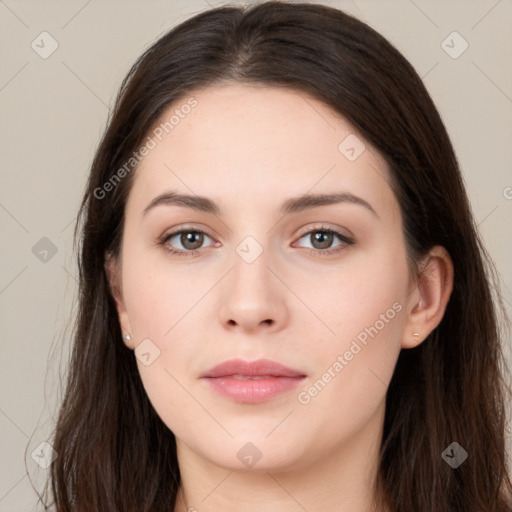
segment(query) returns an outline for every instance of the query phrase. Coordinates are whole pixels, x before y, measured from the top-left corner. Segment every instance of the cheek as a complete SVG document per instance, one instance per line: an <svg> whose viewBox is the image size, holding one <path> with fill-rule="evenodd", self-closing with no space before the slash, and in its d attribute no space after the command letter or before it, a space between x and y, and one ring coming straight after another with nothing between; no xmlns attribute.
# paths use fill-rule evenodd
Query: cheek
<svg viewBox="0 0 512 512"><path fill-rule="evenodd" d="M136 346L137 364L141 380L149 400L160 417L170 430L180 432L197 419L197 406L187 391L189 387L189 370L193 368L194 357L199 352L195 344L197 339L192 330L194 323L193 316L198 311L193 308L201 297L199 289L194 288L193 281L170 271L162 272L152 267L141 258L127 258L123 267L124 290L127 309ZM149 353L149 364L144 363L143 353Z"/></svg>
<svg viewBox="0 0 512 512"><path fill-rule="evenodd" d="M403 310L408 282L408 274L405 251L395 250L390 246L383 245L379 250L353 252L337 266L317 268L315 272L307 271L294 283L294 290L308 308L315 313L319 321L314 321L321 334L327 348L341 349L361 333L360 339L364 340L365 329L377 324L379 334L376 338L387 337L400 331L403 315L397 310Z"/></svg>
<svg viewBox="0 0 512 512"><path fill-rule="evenodd" d="M123 288L125 296L126 306L132 329L137 339L149 338L162 341L171 337L174 330L179 326L178 322L181 317L186 314L188 304L194 297L193 285L194 281L188 280L188 286L185 286L186 279L169 268L162 267L161 263L155 264L147 253L133 251L123 262Z"/></svg>
<svg viewBox="0 0 512 512"><path fill-rule="evenodd" d="M401 349L401 340L405 319L405 305L408 277L405 251L384 250L377 253L359 254L337 273L331 273L303 287L302 292L311 306L331 332L318 323L323 332L315 346L315 375L303 389L303 400L298 401L315 411L331 409L333 415L346 423L346 411L352 411L362 421L364 416L370 414L384 397Z"/></svg>
<svg viewBox="0 0 512 512"><path fill-rule="evenodd" d="M360 428L383 403L401 348L401 337L405 319L405 302L408 279L405 251L383 251L377 254L360 257L335 279L325 282L329 300L324 301L323 320L336 333L323 335L315 350L316 373L301 390L298 401L307 413L310 423L317 424L316 418L325 418L325 411L329 411L329 421L327 425L317 425L319 430L324 429L325 440L339 436L340 425L347 430L345 434L350 435L349 430Z"/></svg>

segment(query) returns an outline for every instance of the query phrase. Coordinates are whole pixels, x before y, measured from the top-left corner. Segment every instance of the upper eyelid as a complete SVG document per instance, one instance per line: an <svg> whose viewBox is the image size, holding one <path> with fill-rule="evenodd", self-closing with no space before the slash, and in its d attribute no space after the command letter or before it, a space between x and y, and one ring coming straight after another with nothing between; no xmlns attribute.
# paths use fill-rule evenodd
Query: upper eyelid
<svg viewBox="0 0 512 512"><path fill-rule="evenodd" d="M299 238L303 237L303 236L312 232L319 231L329 231L338 232L343 235L349 238L353 236L350 232L346 234L342 233L348 229L338 226L337 227L325 225L329 223L318 223L322 225L320 225L307 228L303 231L301 231Z"/></svg>
<svg viewBox="0 0 512 512"><path fill-rule="evenodd" d="M191 226L186 225L184 226L179 226L172 229L161 236L167 236L174 235L178 234L182 232L201 232L207 235L211 238L215 238L209 232L207 228ZM311 232L312 231L316 230L320 231L324 230L341 231L345 230L348 231L347 228L342 227L336 226L337 227L325 225L329 222L320 222L315 226L304 228L304 230L300 232L300 237Z"/></svg>

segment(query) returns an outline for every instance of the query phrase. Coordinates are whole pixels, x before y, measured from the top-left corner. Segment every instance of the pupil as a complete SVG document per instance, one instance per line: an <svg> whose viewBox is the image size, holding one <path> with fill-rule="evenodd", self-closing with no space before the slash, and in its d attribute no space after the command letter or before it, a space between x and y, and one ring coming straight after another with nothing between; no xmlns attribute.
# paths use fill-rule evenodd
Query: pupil
<svg viewBox="0 0 512 512"><path fill-rule="evenodd" d="M183 246L192 250L199 248L202 244L202 240L203 234L198 232L188 232L182 234L182 238L181 242ZM188 243L192 243L193 246L191 247L187 245ZM194 243L194 239L197 235L198 241L197 239Z"/></svg>
<svg viewBox="0 0 512 512"><path fill-rule="evenodd" d="M319 242L321 246L320 248L328 248L331 242L332 235L331 233L321 232L316 232L315 235L315 241ZM324 240L322 243L322 239Z"/></svg>

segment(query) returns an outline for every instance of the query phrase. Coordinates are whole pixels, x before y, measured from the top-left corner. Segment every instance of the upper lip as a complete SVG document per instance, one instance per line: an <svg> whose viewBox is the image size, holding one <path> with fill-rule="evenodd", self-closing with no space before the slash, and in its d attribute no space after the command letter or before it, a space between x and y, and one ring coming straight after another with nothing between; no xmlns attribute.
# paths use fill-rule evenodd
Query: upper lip
<svg viewBox="0 0 512 512"><path fill-rule="evenodd" d="M261 359L253 361L245 361L241 359L232 359L217 365L200 375L201 378L211 377L210 378L230 376L234 375L245 376L263 376L286 377L303 377L306 375L298 370L290 368L272 360L266 359Z"/></svg>

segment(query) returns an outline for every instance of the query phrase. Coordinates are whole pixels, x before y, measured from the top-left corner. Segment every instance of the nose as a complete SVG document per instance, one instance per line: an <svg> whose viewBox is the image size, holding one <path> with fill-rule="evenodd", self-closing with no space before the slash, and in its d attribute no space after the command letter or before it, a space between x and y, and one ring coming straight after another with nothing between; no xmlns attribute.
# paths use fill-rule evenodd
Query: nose
<svg viewBox="0 0 512 512"><path fill-rule="evenodd" d="M226 277L221 298L221 305L219 309L220 319L225 328L232 330L238 329L246 333L250 333L262 330L266 332L281 330L288 320L288 310L286 304L286 295L287 289L274 270L270 268L264 251L254 262L248 263L241 258L236 261L234 267Z"/></svg>

